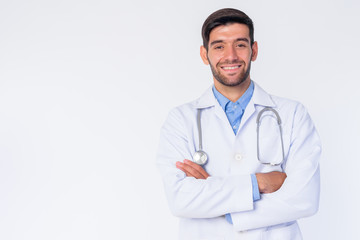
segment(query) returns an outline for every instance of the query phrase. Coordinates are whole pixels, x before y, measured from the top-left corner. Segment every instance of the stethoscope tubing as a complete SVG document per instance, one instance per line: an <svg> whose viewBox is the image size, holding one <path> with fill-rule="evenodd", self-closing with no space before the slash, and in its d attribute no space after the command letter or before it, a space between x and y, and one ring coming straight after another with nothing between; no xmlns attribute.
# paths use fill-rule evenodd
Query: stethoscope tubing
<svg viewBox="0 0 360 240"><path fill-rule="evenodd" d="M198 109L197 114L197 123L198 127L199 143L199 151L202 151L202 134L201 119L201 109Z"/></svg>
<svg viewBox="0 0 360 240"><path fill-rule="evenodd" d="M266 107L263 109L258 113L256 121L257 125L257 157L259 162L266 165L276 166L281 164L284 162L285 158L284 147L283 140L283 136L281 122L282 124L280 116L276 110L272 108L268 107ZM261 161L260 156L259 139L260 137L259 136L261 121L260 121L263 114L263 113L267 111L270 111L274 113L276 116L280 134L281 145L282 149L282 161L278 163L271 162L269 163Z"/></svg>
<svg viewBox="0 0 360 240"><path fill-rule="evenodd" d="M266 165L277 166L281 164L285 161L285 156L283 138L282 125L281 127L282 122L279 113L273 108L269 107L265 107L258 113L256 121L257 127L257 157L259 162ZM270 111L274 113L276 117L279 129L281 142L282 154L282 159L281 161L277 163L273 162L265 162L261 161L260 157L259 136L261 122L261 118L264 112L267 112L265 111ZM200 107L197 111L197 122L199 141L199 150L194 153L193 158L194 162L200 165L204 165L208 161L208 157L205 151L203 151L202 137L201 116L201 111Z"/></svg>
<svg viewBox="0 0 360 240"><path fill-rule="evenodd" d="M198 135L199 137L199 150L194 153L193 157L193 161L199 165L204 165L207 163L208 159L208 155L202 149L202 135L201 118L201 109L198 109L197 114Z"/></svg>

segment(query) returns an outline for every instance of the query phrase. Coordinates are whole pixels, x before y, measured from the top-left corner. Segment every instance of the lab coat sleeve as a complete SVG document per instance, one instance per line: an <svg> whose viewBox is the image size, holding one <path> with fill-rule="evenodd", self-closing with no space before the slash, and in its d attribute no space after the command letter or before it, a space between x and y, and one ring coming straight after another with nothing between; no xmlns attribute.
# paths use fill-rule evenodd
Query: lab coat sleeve
<svg viewBox="0 0 360 240"><path fill-rule="evenodd" d="M163 179L165 191L171 211L175 216L187 218L209 218L221 216L227 213L232 212L245 211L253 209L252 191L252 186L250 174L225 177L209 177L205 180L188 177L180 170L176 168L175 163L187 159L192 159L188 141L189 141L189 134L185 134L189 127L185 127L185 117L181 111L174 109L169 115L161 130L159 148L157 158L157 164Z"/></svg>
<svg viewBox="0 0 360 240"><path fill-rule="evenodd" d="M315 214L318 210L320 187L319 162L321 151L320 140L316 131L313 123L305 109L302 105L299 105L295 113L292 129L290 148L286 164L284 167L287 177L282 186L278 191L270 194L261 194L261 200L254 203L254 210L250 211L237 212L231 214L235 230L241 231L270 226L293 221L305 217Z"/></svg>

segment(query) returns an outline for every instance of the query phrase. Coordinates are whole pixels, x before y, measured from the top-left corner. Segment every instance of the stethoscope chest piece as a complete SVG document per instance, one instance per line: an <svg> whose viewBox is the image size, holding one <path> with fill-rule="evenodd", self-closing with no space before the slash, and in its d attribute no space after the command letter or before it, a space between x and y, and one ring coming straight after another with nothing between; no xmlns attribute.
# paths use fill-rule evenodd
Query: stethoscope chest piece
<svg viewBox="0 0 360 240"><path fill-rule="evenodd" d="M203 165L207 162L208 158L207 154L204 151L200 150L198 151L196 151L193 156L193 162L194 162L199 165Z"/></svg>
<svg viewBox="0 0 360 240"><path fill-rule="evenodd" d="M274 109L270 107L265 107L265 108L261 110L258 114L256 121L257 125L257 157L259 162L263 164L274 166L281 165L285 160L285 156L282 130L281 123L281 119L278 112ZM261 160L260 153L260 128L261 122L263 117L262 116L264 112L269 111L270 111L274 113L275 115L279 130L280 138L281 149L282 157L279 162L269 162ZM199 165L205 165L208 160L208 156L202 149L202 139L201 118L201 109L198 109L197 114L197 121L199 140L199 147L198 151L195 152L193 156L193 162L194 162Z"/></svg>

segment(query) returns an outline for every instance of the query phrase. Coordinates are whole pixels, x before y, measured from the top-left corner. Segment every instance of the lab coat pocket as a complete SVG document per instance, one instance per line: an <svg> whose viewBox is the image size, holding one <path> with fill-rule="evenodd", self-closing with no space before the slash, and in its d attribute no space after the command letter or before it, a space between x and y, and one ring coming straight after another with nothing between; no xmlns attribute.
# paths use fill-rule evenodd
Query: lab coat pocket
<svg viewBox="0 0 360 240"><path fill-rule="evenodd" d="M262 233L262 240L302 240L302 236L299 228L297 222L289 222L291 223L287 223L269 227L268 226L267 230Z"/></svg>

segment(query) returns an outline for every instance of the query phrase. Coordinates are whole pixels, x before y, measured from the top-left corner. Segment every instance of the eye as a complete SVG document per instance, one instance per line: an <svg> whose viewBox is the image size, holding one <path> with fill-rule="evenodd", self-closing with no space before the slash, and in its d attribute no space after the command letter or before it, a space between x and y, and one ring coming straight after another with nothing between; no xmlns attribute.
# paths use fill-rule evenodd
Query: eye
<svg viewBox="0 0 360 240"><path fill-rule="evenodd" d="M221 45L218 45L214 46L215 51L216 50L220 50L223 49L223 46Z"/></svg>
<svg viewBox="0 0 360 240"><path fill-rule="evenodd" d="M242 43L241 43L236 46L238 47L246 47L246 45Z"/></svg>

